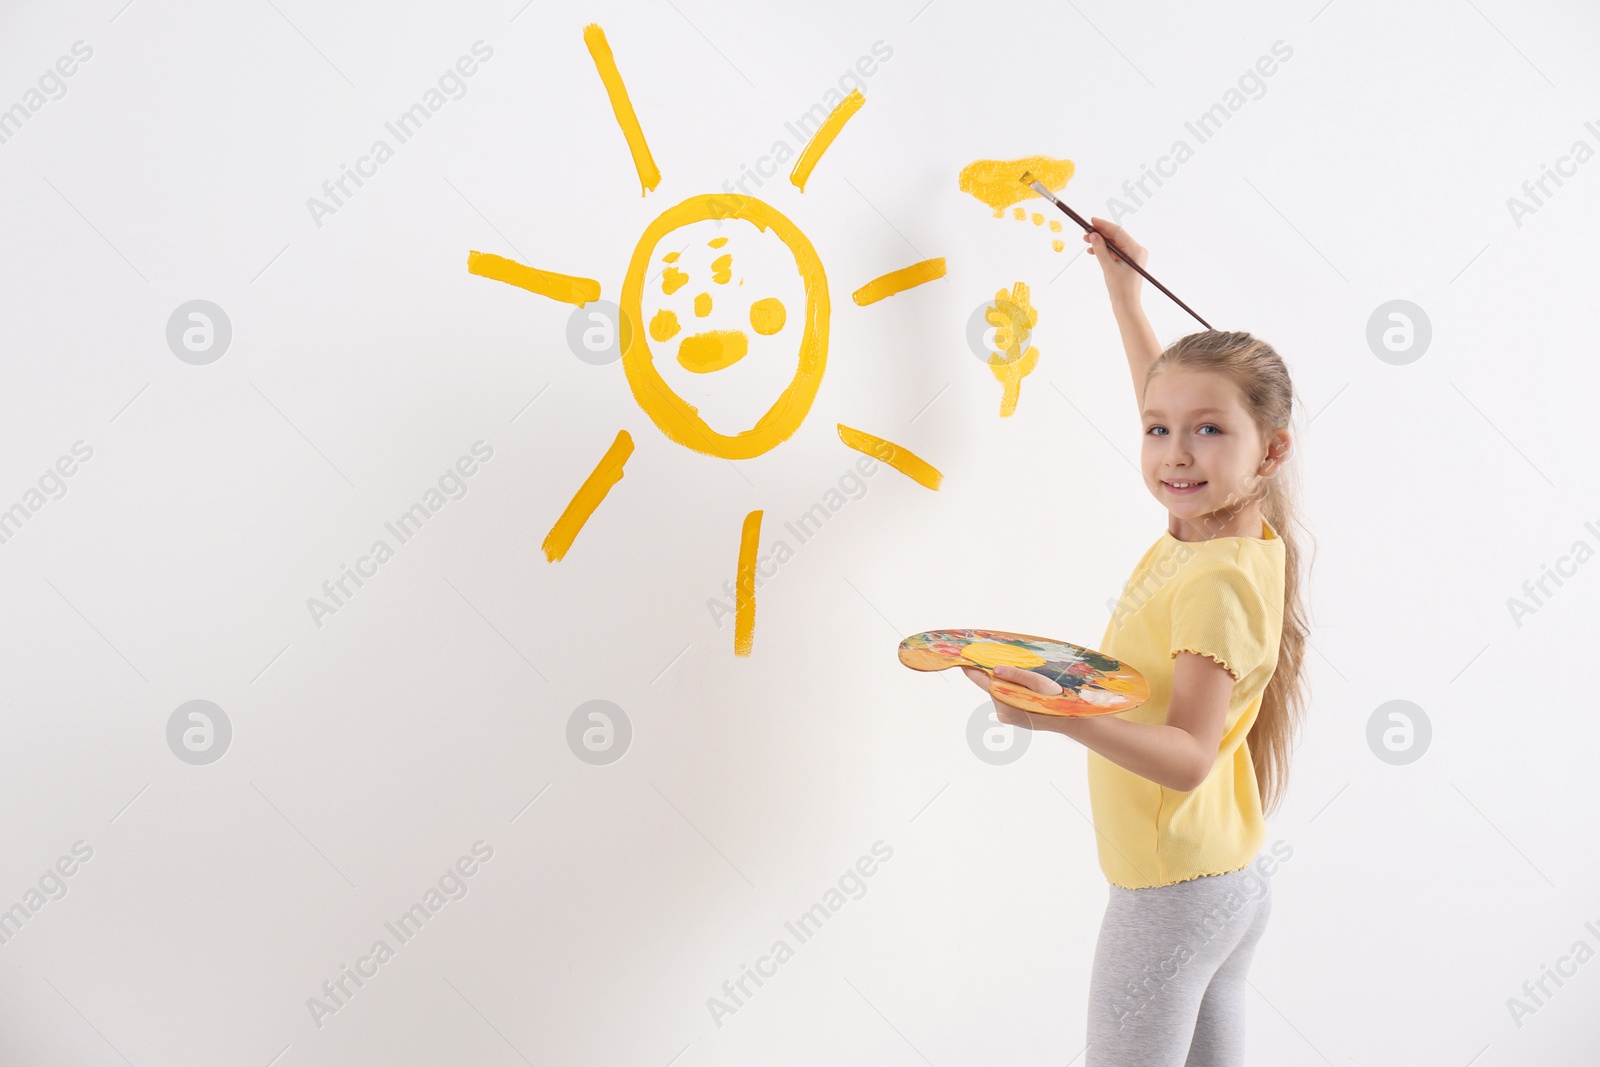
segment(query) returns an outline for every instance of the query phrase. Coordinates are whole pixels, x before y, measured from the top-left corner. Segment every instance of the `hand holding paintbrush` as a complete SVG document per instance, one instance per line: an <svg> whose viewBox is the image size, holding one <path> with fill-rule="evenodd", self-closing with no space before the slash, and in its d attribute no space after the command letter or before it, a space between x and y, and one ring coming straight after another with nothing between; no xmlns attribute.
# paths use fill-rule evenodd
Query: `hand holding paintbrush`
<svg viewBox="0 0 1600 1067"><path fill-rule="evenodd" d="M1144 269L1143 262L1147 257L1146 251L1126 237L1125 232L1113 224L1098 218L1091 224L1052 193L1042 182L1032 179L1031 173L1025 171L1019 180L1058 208L1084 229L1093 253L1098 255L1107 274L1107 285L1114 286L1113 260L1120 260L1150 282L1208 329L1213 328L1186 304ZM1120 246L1117 236L1129 241L1131 247ZM1112 255L1110 260L1106 253L1107 248Z"/></svg>
<svg viewBox="0 0 1600 1067"><path fill-rule="evenodd" d="M1113 298L1136 299L1143 276L1130 267L1143 267L1148 260L1148 250L1133 239L1124 229L1109 221L1098 217L1090 217L1093 228L1082 235L1090 254L1096 255L1104 274L1107 287Z"/></svg>

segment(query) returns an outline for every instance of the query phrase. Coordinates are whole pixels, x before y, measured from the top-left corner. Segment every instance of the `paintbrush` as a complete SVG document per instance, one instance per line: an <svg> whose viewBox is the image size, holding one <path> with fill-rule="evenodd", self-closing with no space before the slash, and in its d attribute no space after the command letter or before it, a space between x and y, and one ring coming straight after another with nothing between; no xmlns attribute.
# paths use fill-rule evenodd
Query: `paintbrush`
<svg viewBox="0 0 1600 1067"><path fill-rule="evenodd" d="M1110 238L1101 233L1106 246L1126 263L1165 294L1208 329L1213 329L1209 324L1174 294L1118 248ZM1099 233L1092 225L1056 196L1041 182L1036 180L1030 181L1031 172L1025 171L1019 180L1030 187L1040 196L1050 201L1087 232Z"/></svg>

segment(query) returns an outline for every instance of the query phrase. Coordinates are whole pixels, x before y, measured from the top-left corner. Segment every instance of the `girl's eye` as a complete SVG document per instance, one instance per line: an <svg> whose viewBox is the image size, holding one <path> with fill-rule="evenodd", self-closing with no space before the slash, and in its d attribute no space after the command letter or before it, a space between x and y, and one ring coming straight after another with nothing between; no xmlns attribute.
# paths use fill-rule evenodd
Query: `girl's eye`
<svg viewBox="0 0 1600 1067"><path fill-rule="evenodd" d="M1147 431L1147 434L1165 433L1165 428L1158 425L1150 427Z"/></svg>
<svg viewBox="0 0 1600 1067"><path fill-rule="evenodd" d="M1221 429L1213 424L1207 424L1199 428L1202 430L1209 429L1216 430L1217 433L1221 433Z"/></svg>

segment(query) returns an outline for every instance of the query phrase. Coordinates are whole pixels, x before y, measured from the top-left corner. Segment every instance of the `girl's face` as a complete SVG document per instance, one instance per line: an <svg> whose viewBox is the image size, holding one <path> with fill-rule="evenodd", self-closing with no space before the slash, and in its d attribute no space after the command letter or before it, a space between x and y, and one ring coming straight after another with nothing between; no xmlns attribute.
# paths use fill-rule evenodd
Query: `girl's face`
<svg viewBox="0 0 1600 1067"><path fill-rule="evenodd" d="M1277 465L1263 466L1268 448L1253 420L1247 414L1237 387L1220 373L1171 366L1152 376L1144 393L1142 473L1150 492L1175 518L1192 521L1220 511L1233 512L1257 496L1262 488L1260 479Z"/></svg>

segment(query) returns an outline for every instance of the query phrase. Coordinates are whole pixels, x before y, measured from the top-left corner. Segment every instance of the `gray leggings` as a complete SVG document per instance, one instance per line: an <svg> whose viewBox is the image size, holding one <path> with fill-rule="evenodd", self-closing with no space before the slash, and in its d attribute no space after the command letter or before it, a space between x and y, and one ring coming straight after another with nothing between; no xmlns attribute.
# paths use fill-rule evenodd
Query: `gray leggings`
<svg viewBox="0 0 1600 1067"><path fill-rule="evenodd" d="M1244 1063L1246 976L1256 943L1264 932L1271 908L1270 877L1263 877L1253 864L1238 871L1198 877L1168 886L1132 889L1109 885L1110 897L1099 933L1089 991L1086 1067L1236 1067Z"/></svg>

